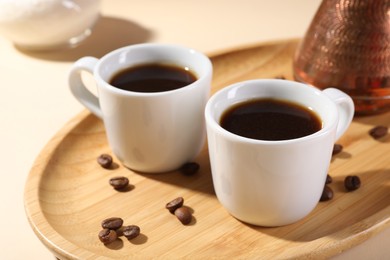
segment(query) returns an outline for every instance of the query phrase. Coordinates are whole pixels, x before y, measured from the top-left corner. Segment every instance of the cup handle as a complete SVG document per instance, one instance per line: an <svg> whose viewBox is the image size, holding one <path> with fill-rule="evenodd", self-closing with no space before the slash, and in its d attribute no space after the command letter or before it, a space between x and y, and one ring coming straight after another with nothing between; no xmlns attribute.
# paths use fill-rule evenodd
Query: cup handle
<svg viewBox="0 0 390 260"><path fill-rule="evenodd" d="M86 87L82 80L81 73L82 71L86 71L93 74L94 69L99 60L93 57L83 57L75 62L72 67L69 73L68 80L70 89L72 93L78 101L82 104L95 115L101 119L102 119L102 114L98 98L92 93Z"/></svg>
<svg viewBox="0 0 390 260"><path fill-rule="evenodd" d="M354 114L354 105L353 101L350 96L349 96L343 92L335 88L328 88L323 90L323 93L328 97L334 102L336 103L338 109L339 115L339 120L336 132L335 142L336 141L345 133L352 121Z"/></svg>

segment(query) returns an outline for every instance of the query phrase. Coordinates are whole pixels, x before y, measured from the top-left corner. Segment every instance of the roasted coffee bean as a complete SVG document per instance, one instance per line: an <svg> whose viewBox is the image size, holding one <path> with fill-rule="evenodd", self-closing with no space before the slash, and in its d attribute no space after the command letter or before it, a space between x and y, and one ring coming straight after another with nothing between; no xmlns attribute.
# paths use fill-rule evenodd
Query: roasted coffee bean
<svg viewBox="0 0 390 260"><path fill-rule="evenodd" d="M275 79L280 79L284 80L287 78L285 76L281 75L277 76L276 75Z"/></svg>
<svg viewBox="0 0 390 260"><path fill-rule="evenodd" d="M329 184L332 183L333 180L331 176L328 174L326 178L326 180L325 184Z"/></svg>
<svg viewBox="0 0 390 260"><path fill-rule="evenodd" d="M192 214L188 208L186 207L179 207L181 208L177 208L174 213L175 215L180 221L183 225L186 225L190 223L192 219Z"/></svg>
<svg viewBox="0 0 390 260"><path fill-rule="evenodd" d="M384 126L377 126L373 128L369 131L369 133L374 139L378 139L383 137L387 135L388 133L388 127Z"/></svg>
<svg viewBox="0 0 390 260"><path fill-rule="evenodd" d="M127 177L119 176L118 177L114 177L109 180L110 185L114 187L114 189L118 190L122 190L128 187L129 181Z"/></svg>
<svg viewBox="0 0 390 260"><path fill-rule="evenodd" d="M134 225L128 225L130 226L125 226L123 229L123 234L128 240L132 239L136 237L140 234L140 228L138 226Z"/></svg>
<svg viewBox="0 0 390 260"><path fill-rule="evenodd" d="M327 201L332 199L333 197L333 190L329 187L326 185L325 184L323 192L320 198L320 201Z"/></svg>
<svg viewBox="0 0 390 260"><path fill-rule="evenodd" d="M174 214L175 210L183 206L184 202L184 199L181 197L179 197L175 199L166 204L166 208L170 211L170 213Z"/></svg>
<svg viewBox="0 0 390 260"><path fill-rule="evenodd" d="M113 218L108 218L104 220L103 220L101 224L102 228L107 229L116 230L120 228L123 224L123 219L116 217L111 217Z"/></svg>
<svg viewBox="0 0 390 260"><path fill-rule="evenodd" d="M108 229L104 229L100 231L98 236L101 242L105 244L108 244L113 242L117 239L117 235L116 231Z"/></svg>
<svg viewBox="0 0 390 260"><path fill-rule="evenodd" d="M338 154L343 150L343 146L339 144L334 144L333 151L332 150L332 155L334 155Z"/></svg>
<svg viewBox="0 0 390 260"><path fill-rule="evenodd" d="M107 169L111 167L113 160L111 156L107 154L101 154L97 159L97 161L102 167Z"/></svg>
<svg viewBox="0 0 390 260"><path fill-rule="evenodd" d="M347 190L348 191L352 191L357 189L360 188L361 184L360 178L357 176L347 176L344 181L344 185Z"/></svg>
<svg viewBox="0 0 390 260"><path fill-rule="evenodd" d="M184 175L192 175L198 172L200 165L198 163L194 162L190 162L183 165L180 170Z"/></svg>

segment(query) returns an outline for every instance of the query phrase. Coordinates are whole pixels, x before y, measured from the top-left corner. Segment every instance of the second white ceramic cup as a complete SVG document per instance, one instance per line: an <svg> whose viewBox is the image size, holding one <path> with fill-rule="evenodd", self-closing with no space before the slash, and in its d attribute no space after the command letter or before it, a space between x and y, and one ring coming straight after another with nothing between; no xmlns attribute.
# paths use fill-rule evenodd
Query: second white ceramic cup
<svg viewBox="0 0 390 260"><path fill-rule="evenodd" d="M348 129L354 114L354 106L351 98L343 92L332 88L321 91L313 87L300 83L286 80L266 79L240 82L222 89L211 97L206 106L205 113L209 151L214 189L221 204L235 217L240 220L251 224L263 226L279 226L289 224L301 219L310 213L317 204L323 191L332 153L334 142ZM264 141L247 138L231 133L220 126L220 118L226 110L237 103L258 98L273 98L291 101L302 105L313 110L321 119L323 125L321 130L310 135L295 139L276 141Z"/></svg>
<svg viewBox="0 0 390 260"><path fill-rule="evenodd" d="M78 100L99 118L103 119L109 143L113 152L124 165L136 171L152 173L165 172L177 169L185 163L194 159L204 145L205 137L204 108L209 97L212 75L212 64L208 57L201 53L190 48L175 45L146 43L125 47L112 52L99 59L88 57L81 58L73 66L69 75L69 83L71 91ZM147 93L135 92L119 89L109 84L110 78L117 72L129 67L149 63L169 63L183 68L188 67L197 77L196 81L184 87L170 91ZM98 97L89 92L83 82L81 75L82 70L92 73L98 88Z"/></svg>

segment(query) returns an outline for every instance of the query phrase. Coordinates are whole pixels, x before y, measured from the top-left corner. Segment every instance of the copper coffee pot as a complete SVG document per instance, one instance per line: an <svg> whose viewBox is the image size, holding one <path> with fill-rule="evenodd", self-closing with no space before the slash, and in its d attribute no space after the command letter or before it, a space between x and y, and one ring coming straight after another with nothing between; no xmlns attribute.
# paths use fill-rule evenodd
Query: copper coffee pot
<svg viewBox="0 0 390 260"><path fill-rule="evenodd" d="M323 0L304 38L296 51L294 59L294 76L296 80L308 83L320 88L335 87L347 93L353 98L355 105L355 111L357 115L367 115L390 111L390 0Z"/></svg>

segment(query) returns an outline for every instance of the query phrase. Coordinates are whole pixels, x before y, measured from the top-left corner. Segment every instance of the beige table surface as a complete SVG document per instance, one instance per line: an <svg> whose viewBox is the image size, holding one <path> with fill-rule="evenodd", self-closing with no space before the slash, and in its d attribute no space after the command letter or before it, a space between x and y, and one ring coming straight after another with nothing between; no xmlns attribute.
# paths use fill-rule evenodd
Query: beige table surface
<svg viewBox="0 0 390 260"><path fill-rule="evenodd" d="M0 144L1 186L0 221L1 225L0 246L0 259L55 259L33 233L26 218L23 205L23 195L24 185L30 169L39 152L55 133L60 129L73 117L84 109L70 94L67 84L67 73L73 61L82 56L89 55L101 56L107 52L122 46L142 42L154 42L175 43L189 46L209 54L237 47L273 40L302 37L321 1L317 0L148 0L102 0L102 18L97 25L95 32L84 44L75 49L48 53L24 53L15 49L11 43L0 35ZM390 259L390 230L386 230L373 238L335 257L335 259Z"/></svg>

